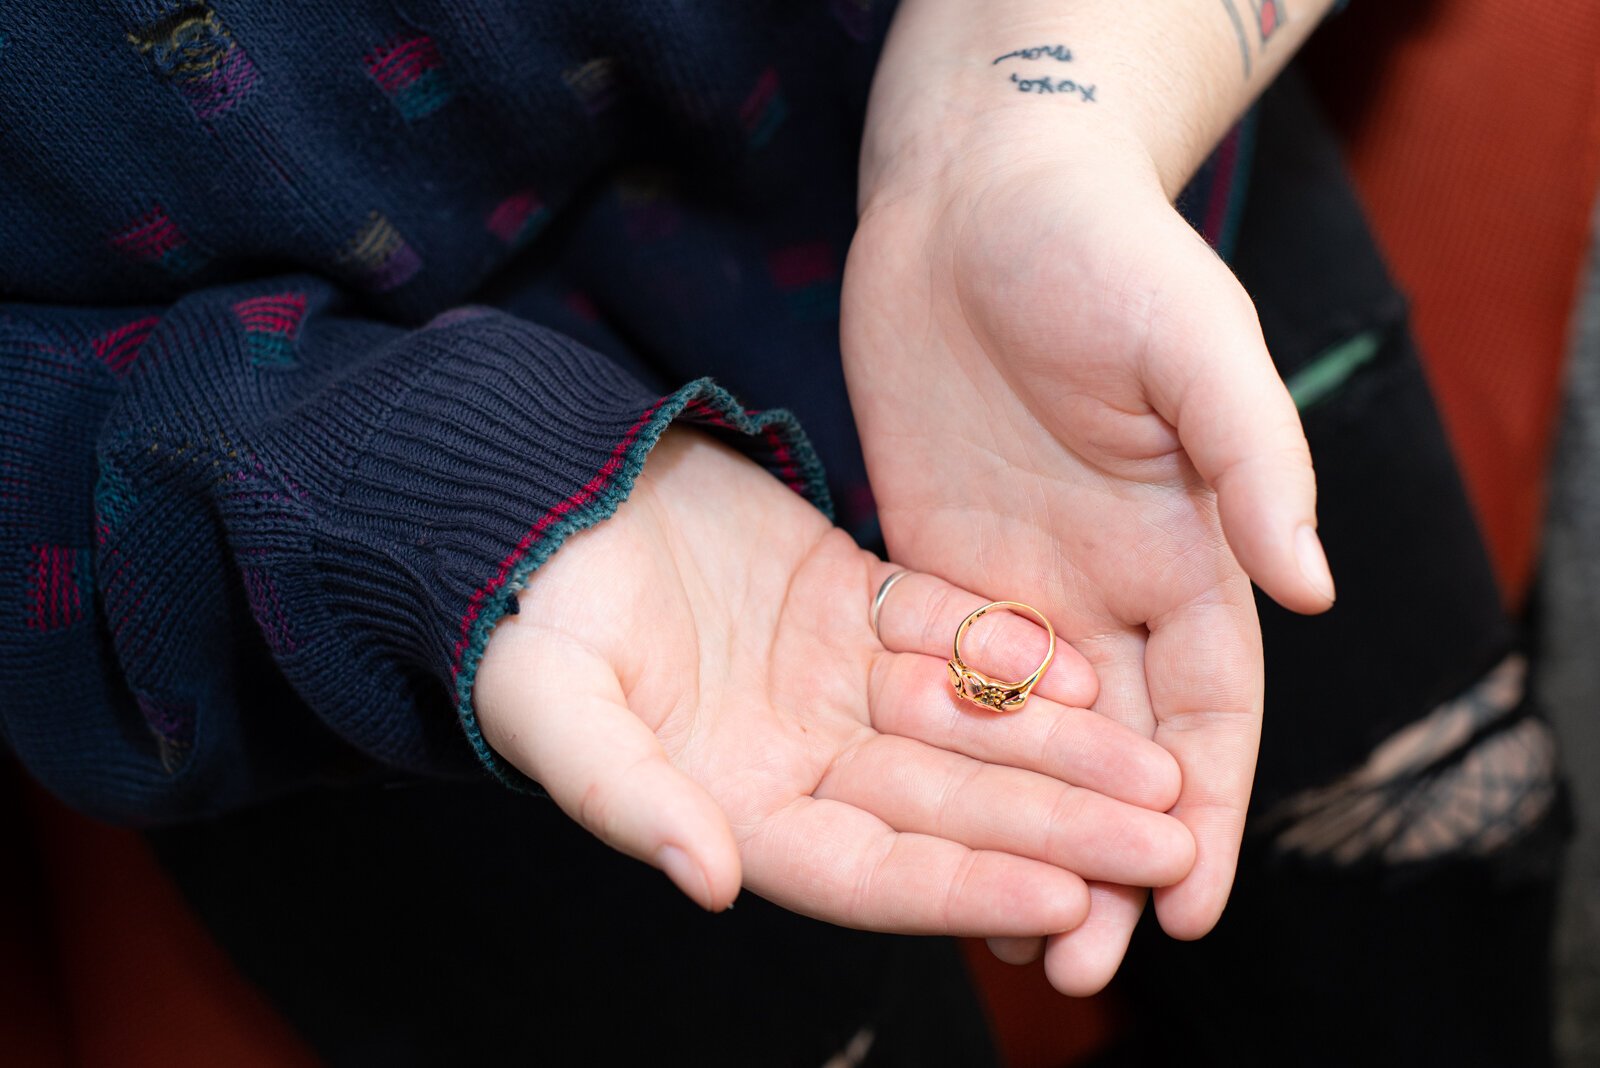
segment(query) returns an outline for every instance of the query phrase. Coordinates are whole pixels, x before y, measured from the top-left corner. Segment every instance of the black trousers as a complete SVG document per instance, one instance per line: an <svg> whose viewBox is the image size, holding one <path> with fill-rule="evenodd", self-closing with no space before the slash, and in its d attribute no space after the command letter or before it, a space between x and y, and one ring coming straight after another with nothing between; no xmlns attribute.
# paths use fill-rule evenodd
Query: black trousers
<svg viewBox="0 0 1600 1068"><path fill-rule="evenodd" d="M500 786L416 783L390 788L323 791L215 822L154 833L157 854L219 941L318 1052L332 1065L764 1065L820 1068L864 1030L871 1031L868 1065L993 1064L986 1027L952 942L852 932L796 916L745 893L728 914L710 916L693 905L659 873L611 851L574 824L547 799L513 795Z"/></svg>
<svg viewBox="0 0 1600 1068"><path fill-rule="evenodd" d="M1123 979L1142 1017L1152 1021L1106 1064L1535 1066L1551 1063L1550 945L1556 884L1566 837L1566 809L1560 798L1536 824L1492 855L1456 854L1411 863L1307 857L1277 847L1270 813L1297 792L1329 783L1361 764L1374 747L1479 679L1514 648L1537 654L1504 610L1407 324L1405 303L1384 268L1328 130L1303 86L1290 76L1268 93L1258 109L1258 153L1234 266L1258 305L1267 342L1286 379L1349 338L1371 337L1377 350L1337 391L1302 411L1318 475L1320 529L1339 588L1339 603L1323 618L1298 618L1259 596L1267 663L1266 719L1250 824L1234 896L1217 931L1195 944L1173 943L1145 917ZM1539 714L1534 693L1499 728Z"/></svg>

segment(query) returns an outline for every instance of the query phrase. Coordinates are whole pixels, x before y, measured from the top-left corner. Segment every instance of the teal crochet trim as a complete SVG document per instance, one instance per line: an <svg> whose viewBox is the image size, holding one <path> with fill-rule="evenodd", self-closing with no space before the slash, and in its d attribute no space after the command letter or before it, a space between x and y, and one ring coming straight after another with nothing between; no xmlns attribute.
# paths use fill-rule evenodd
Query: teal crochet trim
<svg viewBox="0 0 1600 1068"><path fill-rule="evenodd" d="M781 446L789 453L780 475L830 518L834 517L823 466L797 419L788 410L746 411L729 392L705 377L691 382L642 413L641 421L625 440L620 463L612 479L600 489L579 491L583 502L552 523L544 516L502 572L473 597L478 616L472 621L465 649L455 672L457 712L468 741L485 768L504 785L523 792L537 791L537 785L499 756L485 740L472 703L472 689L485 648L496 625L506 615L512 598L524 588L532 574L557 551L567 538L611 516L630 493L650 451L668 427L678 419L733 430L749 438Z"/></svg>

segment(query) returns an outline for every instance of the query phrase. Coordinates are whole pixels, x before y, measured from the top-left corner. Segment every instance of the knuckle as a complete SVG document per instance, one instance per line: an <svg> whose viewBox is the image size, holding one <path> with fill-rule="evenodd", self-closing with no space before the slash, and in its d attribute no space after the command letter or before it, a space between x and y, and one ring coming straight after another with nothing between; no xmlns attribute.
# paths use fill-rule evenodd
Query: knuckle
<svg viewBox="0 0 1600 1068"><path fill-rule="evenodd" d="M1044 844L1046 857L1055 859L1071 857L1078 852L1077 843L1081 836L1079 832L1083 820L1086 792L1076 787L1062 785L1049 811Z"/></svg>
<svg viewBox="0 0 1600 1068"><path fill-rule="evenodd" d="M870 922L879 893L879 888L883 883L896 847L895 840L891 839L876 856L861 864L851 890L847 911L853 922L862 923Z"/></svg>
<svg viewBox="0 0 1600 1068"><path fill-rule="evenodd" d="M953 874L941 907L941 919L946 929L957 929L963 913L963 903L970 899L981 899L981 895L969 895L969 889L973 882L980 855L977 851L968 850L959 862L956 870Z"/></svg>
<svg viewBox="0 0 1600 1068"><path fill-rule="evenodd" d="M580 824L598 836L609 841L609 826L612 819L613 806L608 789L603 781L597 779L591 781L584 787L576 807L575 817Z"/></svg>
<svg viewBox="0 0 1600 1068"><path fill-rule="evenodd" d="M1040 748L1047 767L1058 771L1077 772L1086 766L1084 757L1093 753L1085 753L1090 743L1085 731L1070 722L1066 716L1056 715L1049 720ZM1087 767L1093 767L1092 761L1087 763Z"/></svg>
<svg viewBox="0 0 1600 1068"><path fill-rule="evenodd" d="M953 624L947 627L947 622L957 607L954 602L954 590L944 585L929 594L926 608L921 617L921 648L925 650L933 650L938 648L954 630Z"/></svg>

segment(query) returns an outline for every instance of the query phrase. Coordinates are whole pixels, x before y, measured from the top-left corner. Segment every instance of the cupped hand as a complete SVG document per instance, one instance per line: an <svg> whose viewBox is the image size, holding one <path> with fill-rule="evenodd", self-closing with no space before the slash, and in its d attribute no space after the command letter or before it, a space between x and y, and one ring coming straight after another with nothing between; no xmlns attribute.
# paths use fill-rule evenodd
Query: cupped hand
<svg viewBox="0 0 1600 1068"><path fill-rule="evenodd" d="M1101 688L1095 709L1160 741L1182 767L1182 792L1172 811L1196 836L1198 863L1185 880L1156 892L1158 916L1169 934L1193 939L1213 927L1231 889L1259 739L1263 679L1259 627L1246 572L1280 603L1299 611L1325 610L1334 593L1315 530L1314 479L1298 417L1265 348L1252 303L1226 267L1174 210L1149 156L1133 138L1081 108L1076 116L1009 100L987 112L952 112L925 137L873 152L874 139L894 141L927 105L898 98L869 118L863 211L846 272L842 321L846 373L891 559L988 595L1026 599L1044 610L1097 670ZM1145 895L1130 885L1097 885L1090 920L1046 949L1046 969L1060 990L1087 994L1105 984L1120 962ZM1010 960L1031 956L1028 944L1002 943L995 950Z"/></svg>
<svg viewBox="0 0 1600 1068"><path fill-rule="evenodd" d="M728 906L742 885L794 911L845 925L889 931L1032 937L1073 929L1089 911L1086 879L1164 886L1188 874L1194 841L1182 823L1160 812L1178 795L1178 767L1160 746L1083 708L1096 693L1088 663L1064 649L1025 709L1000 716L957 701L945 680L949 641L961 619L983 601L927 575L906 576L884 603L878 637L868 619L873 595L892 569L851 541L808 504L750 461L695 431L672 429L656 445L629 497L613 517L570 539L521 591L519 610L496 627L480 669L473 700L485 737L498 754L542 785L566 812L615 848L660 867L689 896L708 910ZM1036 626L1008 617L974 629L963 650L974 665L1003 676L1039 654L1043 639Z"/></svg>

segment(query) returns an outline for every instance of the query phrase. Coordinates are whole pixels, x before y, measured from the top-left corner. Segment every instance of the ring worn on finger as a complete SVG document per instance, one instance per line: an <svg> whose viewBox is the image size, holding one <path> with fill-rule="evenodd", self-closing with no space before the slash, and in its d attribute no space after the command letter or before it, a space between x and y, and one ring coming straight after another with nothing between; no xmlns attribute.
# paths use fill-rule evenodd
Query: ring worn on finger
<svg viewBox="0 0 1600 1068"><path fill-rule="evenodd" d="M1048 619L1036 609L1018 602L1002 601L987 604L968 615L959 626L954 640L953 655L947 664L953 686L958 696L969 702L994 711L1014 711L1022 708L1054 658L1056 644L1055 632ZM961 640L977 620L996 608L1031 615L1045 627L1049 638L1049 645L1043 660L1035 670L1023 680L1014 683L997 680L967 666L961 654Z"/></svg>
<svg viewBox="0 0 1600 1068"><path fill-rule="evenodd" d="M899 570L887 577L881 585L872 603L870 613L870 621L872 629L881 645L883 641L879 625L881 609L890 591L897 582L911 573L907 570Z"/></svg>

